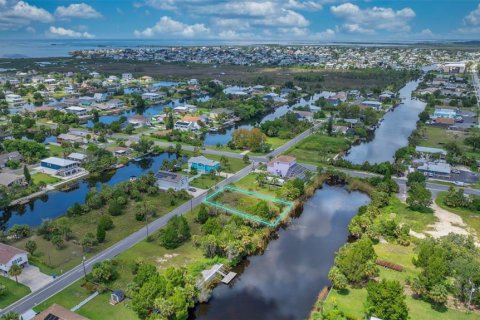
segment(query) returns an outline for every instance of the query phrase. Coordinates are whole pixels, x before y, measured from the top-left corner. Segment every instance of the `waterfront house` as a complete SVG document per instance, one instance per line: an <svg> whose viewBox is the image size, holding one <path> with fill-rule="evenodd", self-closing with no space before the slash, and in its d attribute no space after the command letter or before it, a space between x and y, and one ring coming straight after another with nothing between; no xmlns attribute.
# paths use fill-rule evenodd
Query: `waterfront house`
<svg viewBox="0 0 480 320"><path fill-rule="evenodd" d="M18 185L25 185L26 183L25 177L22 175L18 175L6 172L1 172L0 175L0 186L9 187L10 187Z"/></svg>
<svg viewBox="0 0 480 320"><path fill-rule="evenodd" d="M175 130L184 131L192 131L196 129L195 124L196 123L184 121L178 121L174 124L174 128Z"/></svg>
<svg viewBox="0 0 480 320"><path fill-rule="evenodd" d="M309 122L313 122L314 120L314 116L313 112L308 111L304 111L296 110L294 112L297 117L297 119L301 120L305 120Z"/></svg>
<svg viewBox="0 0 480 320"><path fill-rule="evenodd" d="M127 120L128 123L137 128L144 127L150 125L150 120L144 116L142 115L134 115Z"/></svg>
<svg viewBox="0 0 480 320"><path fill-rule="evenodd" d="M231 110L223 108L215 108L217 109L212 109L209 114L209 118L210 118L213 120L217 120L219 117L224 116L225 119L229 119L233 117L234 116L234 112Z"/></svg>
<svg viewBox="0 0 480 320"><path fill-rule="evenodd" d="M22 162L23 160L23 158L21 154L17 151L15 151L8 153L4 154L0 154L0 169L3 168L5 168L8 161L13 161Z"/></svg>
<svg viewBox="0 0 480 320"><path fill-rule="evenodd" d="M447 155L447 151L443 149L439 148L425 147L420 146L416 146L415 151L420 154L422 155L426 155L437 154L443 157L444 157Z"/></svg>
<svg viewBox="0 0 480 320"><path fill-rule="evenodd" d="M382 109L382 103L378 101L370 100L366 100L362 102L362 106L365 107L369 107L374 109L378 111Z"/></svg>
<svg viewBox="0 0 480 320"><path fill-rule="evenodd" d="M172 189L176 191L187 189L189 185L188 182L188 177L177 173L164 171L159 171L155 173L156 183L159 189L164 190Z"/></svg>
<svg viewBox="0 0 480 320"><path fill-rule="evenodd" d="M4 244L5 243L0 243L0 271L5 275L7 275L12 265L18 265L22 267L22 268L28 265L28 258L26 252L15 247Z"/></svg>
<svg viewBox="0 0 480 320"><path fill-rule="evenodd" d="M41 160L41 164L40 169L46 173L55 175L60 176L69 176L79 172L81 170L79 167L79 162L61 158L55 157L51 157Z"/></svg>
<svg viewBox="0 0 480 320"><path fill-rule="evenodd" d="M87 109L83 107L75 106L72 106L65 108L65 111L69 113L75 114L80 117L83 116L85 116L87 113Z"/></svg>
<svg viewBox="0 0 480 320"><path fill-rule="evenodd" d="M142 99L145 100L153 102L158 101L162 98L162 95L161 95L157 93L147 92L142 94Z"/></svg>
<svg viewBox="0 0 480 320"><path fill-rule="evenodd" d="M291 156L283 155L273 159L267 163L267 171L271 174L284 178L288 179L293 178L298 178L303 179L308 169L301 165L296 162L296 158Z"/></svg>
<svg viewBox="0 0 480 320"><path fill-rule="evenodd" d="M203 156L196 156L198 157L193 157L188 160L188 164L189 170L195 169L200 173L208 173L212 171L219 171L220 163L217 161L211 160Z"/></svg>
<svg viewBox="0 0 480 320"><path fill-rule="evenodd" d="M122 73L122 80L125 81L130 81L134 79L132 73Z"/></svg>
<svg viewBox="0 0 480 320"><path fill-rule="evenodd" d="M113 99L108 101L107 100L106 105L111 109L115 109L122 108L125 104L122 100L118 99Z"/></svg>
<svg viewBox="0 0 480 320"><path fill-rule="evenodd" d="M185 105L178 106L173 109L173 112L183 114L190 113L194 113L197 111L197 107L193 105L187 104L183 104Z"/></svg>
<svg viewBox="0 0 480 320"><path fill-rule="evenodd" d="M283 177L287 176L288 171L296 164L296 158L291 156L290 156L283 155L278 157L271 160L267 165L267 171L272 174Z"/></svg>
<svg viewBox="0 0 480 320"><path fill-rule="evenodd" d="M56 139L59 144L66 142L67 143L76 143L83 144L85 141L83 137L75 135L69 133L66 133L58 135Z"/></svg>
<svg viewBox="0 0 480 320"><path fill-rule="evenodd" d="M84 163L86 161L87 157L86 155L82 153L77 153L76 152L69 154L66 158L66 159L79 162L80 163Z"/></svg>
<svg viewBox="0 0 480 320"><path fill-rule="evenodd" d="M6 94L5 96L5 100L6 100L8 104L15 105L13 106L24 104L25 102L23 98L19 95L15 94Z"/></svg>
<svg viewBox="0 0 480 320"><path fill-rule="evenodd" d="M81 105L85 106L89 106L93 104L95 102L95 98L94 97L86 96L81 96L83 97L79 97L79 101Z"/></svg>
<svg viewBox="0 0 480 320"><path fill-rule="evenodd" d="M103 102L107 100L108 96L106 93L95 93L93 97L94 98L96 102Z"/></svg>

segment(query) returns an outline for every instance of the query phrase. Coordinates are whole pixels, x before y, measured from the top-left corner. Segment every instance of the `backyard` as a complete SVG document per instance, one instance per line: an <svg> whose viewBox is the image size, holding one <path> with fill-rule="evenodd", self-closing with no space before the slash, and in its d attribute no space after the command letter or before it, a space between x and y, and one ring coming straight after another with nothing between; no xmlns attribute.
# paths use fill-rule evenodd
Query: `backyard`
<svg viewBox="0 0 480 320"><path fill-rule="evenodd" d="M34 184L38 184L41 182L43 182L48 185L49 184L53 184L60 181L60 179L49 175L44 173L39 172L31 175L32 180Z"/></svg>

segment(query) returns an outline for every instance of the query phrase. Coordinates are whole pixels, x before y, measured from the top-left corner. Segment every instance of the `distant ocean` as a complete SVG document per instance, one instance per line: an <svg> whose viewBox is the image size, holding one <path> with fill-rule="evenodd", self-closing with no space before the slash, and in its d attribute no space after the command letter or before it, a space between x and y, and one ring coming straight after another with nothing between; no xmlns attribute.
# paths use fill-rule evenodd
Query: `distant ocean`
<svg viewBox="0 0 480 320"><path fill-rule="evenodd" d="M364 46L390 46L409 45L416 41L407 42L385 43L380 42L374 43L331 42L331 43L310 42L286 40L282 42L277 41L264 41L260 43L257 41L247 41L224 42L216 40L174 40L130 39L81 39L77 40L71 39L54 39L32 40L22 40L0 39L0 58L35 58L58 57L67 57L71 51L86 49L115 48L143 48L169 46L196 46L227 45L242 45L267 44L300 45L304 44L317 45L341 45Z"/></svg>

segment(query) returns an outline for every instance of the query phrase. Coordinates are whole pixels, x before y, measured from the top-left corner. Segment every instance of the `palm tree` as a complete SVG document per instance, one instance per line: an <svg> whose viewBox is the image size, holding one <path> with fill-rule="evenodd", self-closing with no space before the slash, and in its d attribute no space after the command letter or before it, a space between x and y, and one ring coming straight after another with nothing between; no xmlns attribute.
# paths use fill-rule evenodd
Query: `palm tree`
<svg viewBox="0 0 480 320"><path fill-rule="evenodd" d="M12 265L8 273L10 274L8 275L15 277L16 282L18 283L18 276L21 275L21 274L23 270L19 265L13 264L15 265Z"/></svg>

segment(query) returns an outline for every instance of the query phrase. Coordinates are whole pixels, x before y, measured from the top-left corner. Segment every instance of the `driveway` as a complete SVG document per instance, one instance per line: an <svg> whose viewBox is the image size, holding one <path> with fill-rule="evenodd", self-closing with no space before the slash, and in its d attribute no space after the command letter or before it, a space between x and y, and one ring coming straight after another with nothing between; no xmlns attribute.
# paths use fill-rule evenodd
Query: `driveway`
<svg viewBox="0 0 480 320"><path fill-rule="evenodd" d="M52 276L49 276L41 272L38 267L31 265L27 265L23 270L20 276L18 276L18 282L22 283L30 288L32 292L36 291L40 289L48 284L54 280Z"/></svg>

